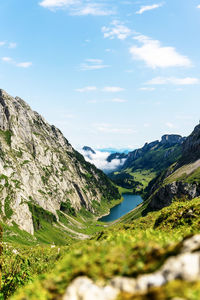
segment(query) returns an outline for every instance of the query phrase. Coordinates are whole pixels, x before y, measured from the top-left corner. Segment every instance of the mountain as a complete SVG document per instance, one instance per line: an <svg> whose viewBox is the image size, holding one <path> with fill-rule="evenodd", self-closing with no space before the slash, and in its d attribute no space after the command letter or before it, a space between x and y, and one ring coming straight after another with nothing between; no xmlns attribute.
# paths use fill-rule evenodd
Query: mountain
<svg viewBox="0 0 200 300"><path fill-rule="evenodd" d="M127 159L128 155L129 154L116 152L111 154L107 157L107 161L110 162L115 159L120 160L124 160L125 161Z"/></svg>
<svg viewBox="0 0 200 300"><path fill-rule="evenodd" d="M28 104L18 97L14 98L9 95L4 91L0 89L0 203L0 217L4 224L16 227L33 235L36 231L44 229L48 225L48 232L55 230L58 228L68 232L72 230L65 225L70 224L67 215L76 216L76 214L90 212L98 216L102 210L108 210L111 200L120 198L118 191L113 184L102 171L98 170L95 166L85 161L84 157L71 146L59 129L52 125L50 125L36 112L32 111ZM46 237L42 237L44 241Z"/></svg>
<svg viewBox="0 0 200 300"><path fill-rule="evenodd" d="M128 153L124 164L123 164L118 172L114 172L108 175L110 178L119 185L126 188L132 189L136 192L140 192L144 190L148 185L151 180L177 160L180 157L182 145L185 139L179 135L165 135L161 137L161 141L157 140L150 143L147 143L141 148Z"/></svg>
<svg viewBox="0 0 200 300"><path fill-rule="evenodd" d="M90 147L86 146L85 146L81 149L87 152L91 152L93 154L97 153Z"/></svg>
<svg viewBox="0 0 200 300"><path fill-rule="evenodd" d="M160 209L171 204L174 198L185 198L192 199L200 196L200 125L198 125L191 134L184 142L182 148L182 154L180 158L172 165L160 176L154 181L150 185L148 189L149 196L149 203L146 211L156 210Z"/></svg>
<svg viewBox="0 0 200 300"><path fill-rule="evenodd" d="M165 167L158 158L166 155L166 151L175 152L174 147L181 146L182 152L178 159L151 182L148 188L149 198L135 209L114 222L105 224L99 221L91 222L88 218L89 211L84 210L84 214L78 214L77 210L66 202L56 212L59 217L69 214L63 225L68 227L74 222L81 232L87 232L91 235L85 240L76 240L72 239L66 244L62 245L62 240L66 238L63 232L60 240L56 240L54 245L41 245L41 239L29 244L24 233L26 244L21 245L21 240L14 235L15 240L4 241L4 249L1 260L2 264L2 288L0 292L0 298L17 300L32 299L46 300L51 299L81 300L96 299L113 300L136 299L187 299L200 300L200 242L199 225L200 203L200 126L197 126L194 131L183 143L181 139L165 137L160 141L145 145L145 149L141 150L151 157L156 150L161 152L153 159ZM25 120L3 130L1 141L7 170L9 159L22 171L25 165L29 173L28 164L18 164L18 157L14 151L15 139L15 133L14 129L18 129L19 143L23 140L20 134ZM86 169L90 168L91 173L95 176L98 184L103 183L105 192L109 192L109 181L102 181L101 173L89 164L86 164L71 147L69 166L71 171L75 163L76 167L73 172L77 177L77 184L81 190L85 179L83 175ZM48 128L48 134L43 135L44 124L40 124L36 136L41 133L38 139L34 139L35 147L34 158L31 166L40 169L41 159L37 165L37 156L42 156L42 140L48 136L48 145L54 142L63 156L70 146L67 142L60 147L57 139L61 140L62 134L57 132L59 138L55 139L49 125L45 123ZM51 220L52 215L37 205L34 209L33 217L35 224L40 225L39 211L43 219L55 222L45 231L40 230L44 240L51 233L59 235L55 230L62 221ZM29 110L28 120L34 120L36 114ZM57 166L58 154L53 152L54 166ZM29 147L27 149L23 143L22 154L23 156L26 148L30 160ZM11 187L10 181L6 184L6 178L2 177L7 188ZM15 181L15 191L21 186ZM33 199L29 199L29 207L34 203ZM15 102L14 98L9 98L6 103L11 100ZM8 107L12 114L12 104ZM84 217L88 222L81 223ZM64 172L62 182L66 181ZM91 182L93 177L87 175ZM55 172L58 181L59 173ZM112 196L116 192L113 187ZM160 170L155 164L154 169ZM78 169L82 174L76 174ZM30 129L34 125L30 122ZM13 117L12 122L17 120ZM4 108L3 113L8 110ZM41 153L37 153L40 148ZM24 191L27 186L23 186Z"/></svg>

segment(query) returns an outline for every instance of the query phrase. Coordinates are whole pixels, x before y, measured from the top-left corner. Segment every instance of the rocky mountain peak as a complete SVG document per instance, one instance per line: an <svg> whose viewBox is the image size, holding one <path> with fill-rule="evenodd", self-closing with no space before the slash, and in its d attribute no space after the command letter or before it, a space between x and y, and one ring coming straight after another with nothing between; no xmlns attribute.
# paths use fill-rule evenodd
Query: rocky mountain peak
<svg viewBox="0 0 200 300"><path fill-rule="evenodd" d="M172 145L177 144L181 144L183 141L183 137L179 135L171 134L172 135L167 134L165 135L163 135L161 139L161 144L170 144Z"/></svg>

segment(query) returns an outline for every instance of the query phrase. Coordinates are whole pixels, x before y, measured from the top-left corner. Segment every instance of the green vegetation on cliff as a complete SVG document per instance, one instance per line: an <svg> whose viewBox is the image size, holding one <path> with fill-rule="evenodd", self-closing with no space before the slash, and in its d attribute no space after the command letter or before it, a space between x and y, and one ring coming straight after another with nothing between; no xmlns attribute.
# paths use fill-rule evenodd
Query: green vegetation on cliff
<svg viewBox="0 0 200 300"><path fill-rule="evenodd" d="M125 163L119 171L109 174L109 176L114 182L120 186L130 189L135 193L145 193L145 190L150 182L163 171L179 159L181 155L181 150L182 148L180 136L176 142L171 143L167 141L162 142L156 141L146 145L142 148L129 153L128 157ZM168 137L174 137L173 136Z"/></svg>

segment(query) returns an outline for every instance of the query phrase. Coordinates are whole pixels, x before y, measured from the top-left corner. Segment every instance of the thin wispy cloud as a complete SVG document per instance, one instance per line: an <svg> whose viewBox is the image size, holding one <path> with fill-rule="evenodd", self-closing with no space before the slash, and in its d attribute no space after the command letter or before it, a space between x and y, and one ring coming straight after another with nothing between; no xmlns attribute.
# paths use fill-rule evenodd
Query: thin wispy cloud
<svg viewBox="0 0 200 300"><path fill-rule="evenodd" d="M13 49L17 47L17 43L11 42L0 41L0 47L3 46L5 46L10 49Z"/></svg>
<svg viewBox="0 0 200 300"><path fill-rule="evenodd" d="M10 57L2 57L2 61L7 62L11 62L12 60L12 58Z"/></svg>
<svg viewBox="0 0 200 300"><path fill-rule="evenodd" d="M126 89L116 86L109 86L105 87L101 90L104 92L115 93L124 91Z"/></svg>
<svg viewBox="0 0 200 300"><path fill-rule="evenodd" d="M82 93L87 92L92 92L96 91L103 92L112 93L116 93L124 91L125 89L121 87L115 86L107 86L102 88L98 88L95 86L87 86L85 87L76 89L75 91Z"/></svg>
<svg viewBox="0 0 200 300"><path fill-rule="evenodd" d="M123 103L127 102L127 100L119 98L114 98L110 100L111 102L118 103Z"/></svg>
<svg viewBox="0 0 200 300"><path fill-rule="evenodd" d="M3 62L13 64L11 65L23 68L28 68L32 66L32 62L17 62L10 57L2 57L1 59Z"/></svg>
<svg viewBox="0 0 200 300"><path fill-rule="evenodd" d="M82 0L44 0L40 2L39 1L39 5L43 7L54 11L60 9L68 9L70 14L70 15L79 16L89 16L87 15L96 16L106 16L114 14L114 11L108 8L106 5L102 3L90 2Z"/></svg>
<svg viewBox="0 0 200 300"><path fill-rule="evenodd" d="M139 90L144 91L153 91L156 89L152 87L142 87L140 88L139 89Z"/></svg>
<svg viewBox="0 0 200 300"><path fill-rule="evenodd" d="M106 9L104 6L96 3L90 3L86 5L81 7L75 8L71 11L72 16L73 15L80 16L85 16L89 15L96 16L106 16L114 14L114 11Z"/></svg>
<svg viewBox="0 0 200 300"><path fill-rule="evenodd" d="M39 5L45 8L52 9L56 9L71 6L69 5L74 5L80 3L80 1L76 0L44 0L40 2L39 1Z"/></svg>
<svg viewBox="0 0 200 300"><path fill-rule="evenodd" d="M188 57L178 53L176 49L174 47L166 46L162 46L161 42L157 40L153 40L150 38L146 36L140 35L134 37L134 39L138 41L143 46L132 46L129 50L131 55L134 60L140 60L145 62L147 66L155 69L156 68L179 67L190 67L192 64L189 58Z"/></svg>
<svg viewBox="0 0 200 300"><path fill-rule="evenodd" d="M87 92L96 91L97 89L97 87L95 86L87 86L87 87L76 89L75 91L82 93Z"/></svg>
<svg viewBox="0 0 200 300"><path fill-rule="evenodd" d="M160 4L156 4L143 6L135 13L137 14L143 14L144 12L154 10L163 6L163 3L158 3Z"/></svg>
<svg viewBox="0 0 200 300"><path fill-rule="evenodd" d="M182 78L170 77L157 77L147 82L147 84L152 85L164 85L168 84L179 85L191 85L200 84L200 79L191 77Z"/></svg>
<svg viewBox="0 0 200 300"><path fill-rule="evenodd" d="M131 128L122 128L114 127L113 125L105 123L101 123L103 124L95 124L95 129L100 132L106 133L117 134L131 134L135 133L135 130Z"/></svg>
<svg viewBox="0 0 200 300"><path fill-rule="evenodd" d="M28 68L32 66L32 62L19 62L21 63L17 63L16 66L19 67L24 68Z"/></svg>
<svg viewBox="0 0 200 300"><path fill-rule="evenodd" d="M11 49L13 49L17 47L17 43L11 42L8 44L8 48Z"/></svg>
<svg viewBox="0 0 200 300"><path fill-rule="evenodd" d="M132 33L131 29L130 29L121 22L117 20L114 20L111 24L111 26L109 27L104 26L102 27L102 31L104 35L104 38L108 38L112 39L117 38L117 39L124 40L132 34Z"/></svg>
<svg viewBox="0 0 200 300"><path fill-rule="evenodd" d="M105 69L103 68L107 68L110 66L105 64L104 65L103 60L99 59L86 59L85 62L80 65L80 69L83 71L96 70Z"/></svg>

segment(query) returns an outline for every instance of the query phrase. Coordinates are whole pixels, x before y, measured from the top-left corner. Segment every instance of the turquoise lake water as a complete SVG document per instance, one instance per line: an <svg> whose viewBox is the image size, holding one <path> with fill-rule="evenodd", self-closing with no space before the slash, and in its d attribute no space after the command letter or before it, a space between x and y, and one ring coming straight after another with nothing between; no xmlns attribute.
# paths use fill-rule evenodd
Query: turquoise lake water
<svg viewBox="0 0 200 300"><path fill-rule="evenodd" d="M134 209L138 205L142 203L143 200L140 195L124 194L122 195L124 199L123 202L122 202L111 209L109 215L103 217L98 221L107 222L113 221L121 217L129 212Z"/></svg>

